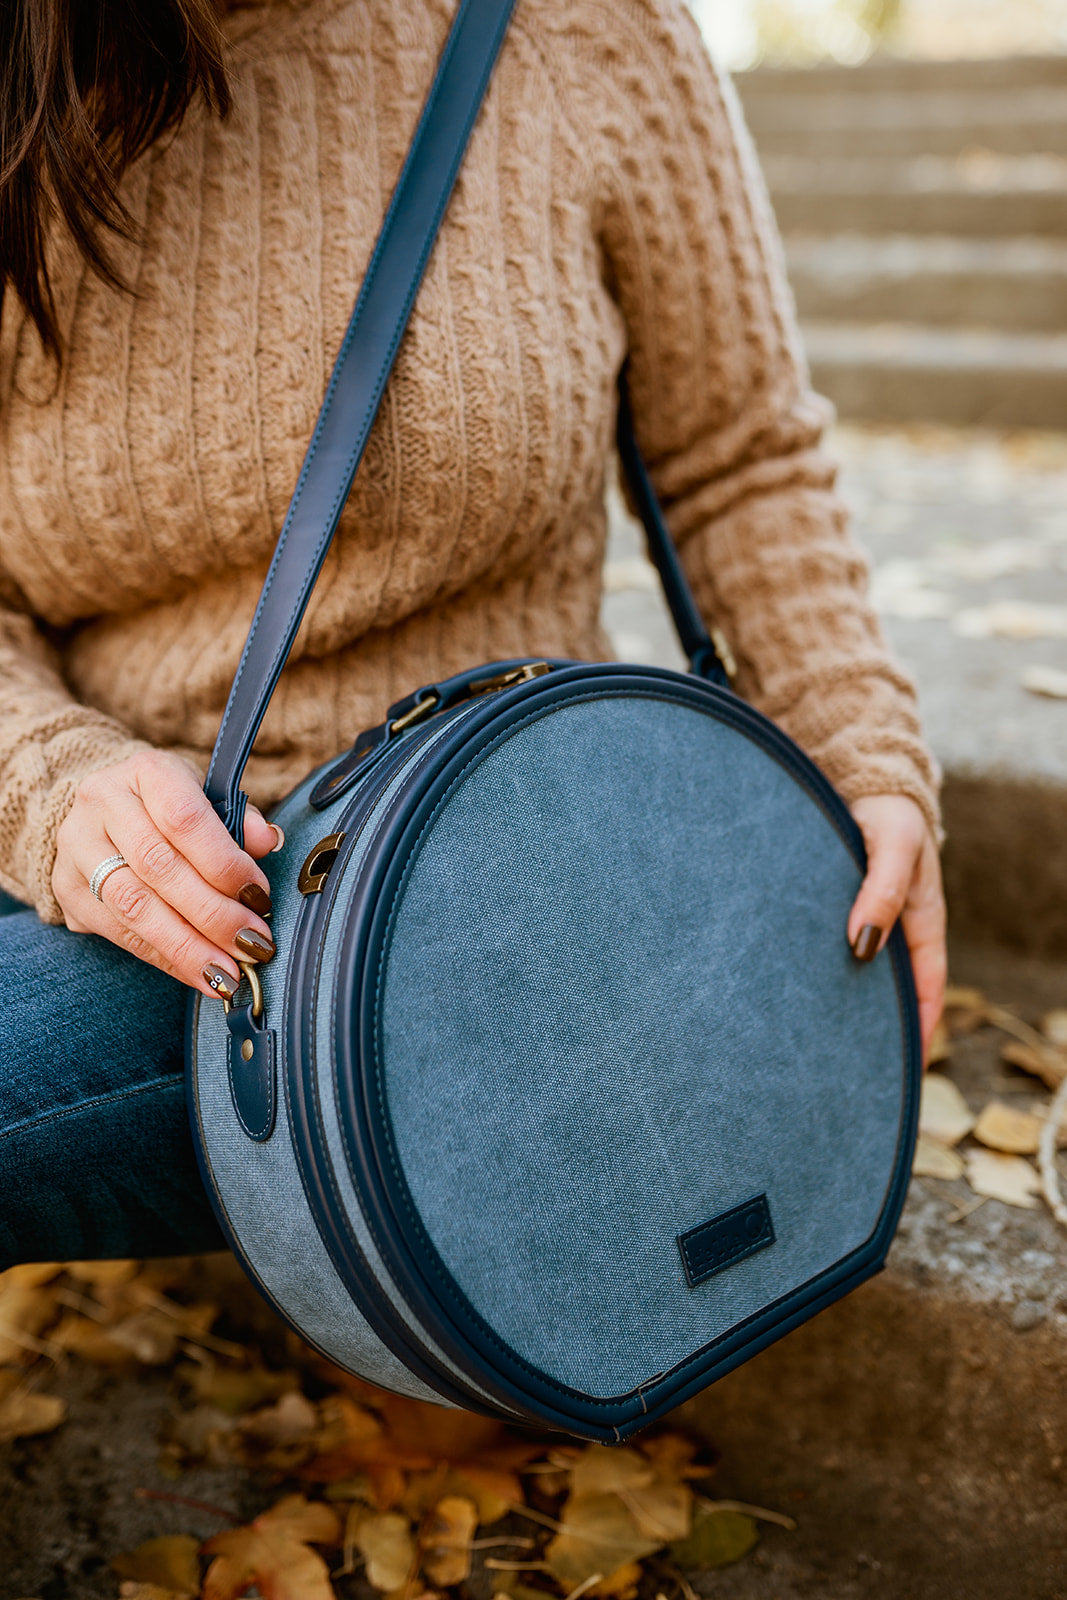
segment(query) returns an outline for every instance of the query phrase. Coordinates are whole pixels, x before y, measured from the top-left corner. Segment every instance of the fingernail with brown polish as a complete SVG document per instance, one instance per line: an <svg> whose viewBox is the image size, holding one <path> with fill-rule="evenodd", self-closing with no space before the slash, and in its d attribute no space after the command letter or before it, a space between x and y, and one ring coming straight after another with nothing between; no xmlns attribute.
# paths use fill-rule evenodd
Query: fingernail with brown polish
<svg viewBox="0 0 1067 1600"><path fill-rule="evenodd" d="M241 888L236 897L241 904L258 915L266 917L272 913L272 904L270 894L257 883L249 883Z"/></svg>
<svg viewBox="0 0 1067 1600"><path fill-rule="evenodd" d="M862 927L852 947L855 958L862 962L871 962L878 952L883 931L875 925L868 924Z"/></svg>
<svg viewBox="0 0 1067 1600"><path fill-rule="evenodd" d="M275 950L274 943L254 929L241 929L235 937L234 942L237 949L244 955L258 962L267 962L274 956Z"/></svg>
<svg viewBox="0 0 1067 1600"><path fill-rule="evenodd" d="M239 985L239 980L234 979L226 970L210 962L203 970L203 976L210 988L222 998L228 1000L232 999Z"/></svg>

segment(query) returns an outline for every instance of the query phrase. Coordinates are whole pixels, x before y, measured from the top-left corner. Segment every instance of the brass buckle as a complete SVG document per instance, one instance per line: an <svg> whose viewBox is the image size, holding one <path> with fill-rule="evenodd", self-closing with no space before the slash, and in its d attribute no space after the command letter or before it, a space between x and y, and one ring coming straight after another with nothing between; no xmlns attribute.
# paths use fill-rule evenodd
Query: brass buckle
<svg viewBox="0 0 1067 1600"><path fill-rule="evenodd" d="M398 734L415 725L437 708L440 698L436 692L432 692L405 713L391 722L388 730L390 736Z"/></svg>
<svg viewBox="0 0 1067 1600"><path fill-rule="evenodd" d="M471 695L480 695L494 692L531 681L549 673L552 669L548 661L531 662L484 680L475 681L471 685Z"/></svg>
<svg viewBox="0 0 1067 1600"><path fill-rule="evenodd" d="M262 988L258 972L255 964L239 960L237 963L242 973L247 980L252 992L252 1017L258 1020L262 1015L264 1007L264 1000ZM223 995L224 1012L228 1015L234 1007L234 1000L229 1000Z"/></svg>

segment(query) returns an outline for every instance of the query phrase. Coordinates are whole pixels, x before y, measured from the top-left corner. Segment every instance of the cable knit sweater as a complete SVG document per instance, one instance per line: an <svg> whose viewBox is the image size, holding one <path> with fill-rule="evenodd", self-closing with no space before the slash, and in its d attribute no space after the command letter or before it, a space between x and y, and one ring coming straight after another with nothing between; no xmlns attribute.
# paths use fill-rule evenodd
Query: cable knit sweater
<svg viewBox="0 0 1067 1600"><path fill-rule="evenodd" d="M920 739L911 687L887 655L819 438L827 408L808 391L767 201L729 89L717 79L681 0L520 0L355 489L247 773L251 796L266 806L415 685L485 660L534 654L596 659L610 653L597 623L616 374L626 355L639 435L700 603L732 645L740 691L782 723L850 799L880 790L911 794L936 822L933 767ZM275 0L228 16L236 107L221 124L200 109L126 175L123 189L138 235L116 252L133 294L105 287L62 239L55 244L55 285L67 357L58 371L9 294L0 345L0 883L60 921L50 885L56 832L82 776L149 743L181 750L204 768L255 601L347 317L450 21L451 0Z"/></svg>

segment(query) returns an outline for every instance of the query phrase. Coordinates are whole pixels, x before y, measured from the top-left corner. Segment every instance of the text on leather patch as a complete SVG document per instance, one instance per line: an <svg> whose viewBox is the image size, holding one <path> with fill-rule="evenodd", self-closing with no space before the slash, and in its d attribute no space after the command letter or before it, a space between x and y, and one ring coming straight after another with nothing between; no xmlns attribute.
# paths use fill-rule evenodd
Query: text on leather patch
<svg viewBox="0 0 1067 1600"><path fill-rule="evenodd" d="M766 1194L761 1194L676 1237L689 1287L695 1286L774 1243L775 1235Z"/></svg>

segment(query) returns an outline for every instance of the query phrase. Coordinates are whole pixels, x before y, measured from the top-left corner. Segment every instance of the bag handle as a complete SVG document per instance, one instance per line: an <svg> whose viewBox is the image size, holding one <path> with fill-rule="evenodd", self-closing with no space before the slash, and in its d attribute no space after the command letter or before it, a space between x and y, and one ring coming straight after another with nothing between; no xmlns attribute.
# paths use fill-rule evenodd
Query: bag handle
<svg viewBox="0 0 1067 1600"><path fill-rule="evenodd" d="M241 845L247 796L240 789L241 777L347 500L513 10L514 0L461 0L431 88L389 206L336 361L285 520L276 545L227 702L206 777L205 792L237 843ZM725 683L725 675L687 585L634 439L628 406L622 398L619 425L620 449L679 636L694 671Z"/></svg>

